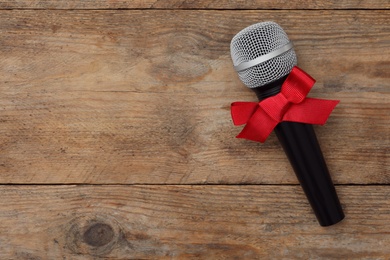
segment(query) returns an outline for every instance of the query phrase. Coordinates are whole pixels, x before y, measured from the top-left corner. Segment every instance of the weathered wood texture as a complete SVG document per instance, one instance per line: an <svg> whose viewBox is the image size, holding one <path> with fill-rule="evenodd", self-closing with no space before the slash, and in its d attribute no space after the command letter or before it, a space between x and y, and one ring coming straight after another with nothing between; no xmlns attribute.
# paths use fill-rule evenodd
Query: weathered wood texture
<svg viewBox="0 0 390 260"><path fill-rule="evenodd" d="M266 0L244 1L182 1L46 0L0 0L0 185L0 193L0 259L311 259L390 259L390 151L390 61L390 45L389 0L337 1L272 1ZM230 103L237 100L255 101L255 95L243 86L233 69L229 56L229 43L234 34L251 23L272 19L283 26L294 43L300 66L318 80L310 96L342 100L325 126L315 128L335 183L342 184L336 187L347 218L335 226L324 228L319 226L284 154L273 134L264 144L234 139L240 128L232 125L229 110ZM170 185L166 184L221 184L217 185ZM76 183L89 183L95 185L71 185Z"/></svg>
<svg viewBox="0 0 390 260"><path fill-rule="evenodd" d="M319 226L299 186L159 186L69 186L0 186L0 259L97 259L101 257L105 259L154 259L158 258L193 259L390 259L390 186L378 186L374 188L369 186L337 187L348 218L335 226L324 228Z"/></svg>
<svg viewBox="0 0 390 260"><path fill-rule="evenodd" d="M390 29L387 11L197 11L0 11L0 131L1 135L0 164L0 183L253 183L283 184L298 183L274 134L263 144L234 139L240 128L232 125L229 109L230 102L240 100L255 101L255 95L243 86L233 69L229 55L229 43L233 35L248 25L263 20L272 19L281 24L294 42L300 66L318 80L310 96L342 100L325 126L315 127L335 183L390 183L389 166L390 123L389 88L389 69Z"/></svg>
<svg viewBox="0 0 390 260"><path fill-rule="evenodd" d="M65 1L61 0L2 0L0 3L0 8L5 9L21 8L22 9L120 9L134 9L138 8L155 9L390 9L389 1L385 0L358 0L322 1L314 0L284 1L260 0L248 1L243 0L237 1L223 0L219 1L211 0L202 0L198 1L188 0L136 0L132 1L128 0L124 1L106 0L69 0Z"/></svg>

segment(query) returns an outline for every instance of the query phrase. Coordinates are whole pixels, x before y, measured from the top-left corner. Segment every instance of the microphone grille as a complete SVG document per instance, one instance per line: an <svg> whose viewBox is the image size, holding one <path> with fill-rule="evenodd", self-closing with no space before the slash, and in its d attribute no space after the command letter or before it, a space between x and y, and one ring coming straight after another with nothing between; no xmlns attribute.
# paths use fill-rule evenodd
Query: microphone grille
<svg viewBox="0 0 390 260"><path fill-rule="evenodd" d="M230 44L231 55L234 66L236 66L243 62L246 62L252 60L276 50L284 46L290 42L287 35L281 27L276 23L271 21L254 24L244 29L234 36ZM238 72L239 77L244 84L251 89L265 85L281 78L290 73L292 69L297 63L295 51L291 47L291 49L271 59L254 66Z"/></svg>

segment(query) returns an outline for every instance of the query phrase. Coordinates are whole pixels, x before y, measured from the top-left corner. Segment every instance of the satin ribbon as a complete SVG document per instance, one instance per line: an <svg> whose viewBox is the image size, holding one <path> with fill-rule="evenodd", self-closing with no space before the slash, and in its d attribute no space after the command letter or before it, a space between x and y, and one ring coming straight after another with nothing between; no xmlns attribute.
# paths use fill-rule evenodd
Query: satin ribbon
<svg viewBox="0 0 390 260"><path fill-rule="evenodd" d="M231 114L234 125L239 125L246 124L237 137L255 141L258 141L263 143L278 123L285 121L324 125L334 108L339 102L339 100L328 100L312 98L305 98L316 81L312 77L299 68L295 66L283 84L280 93L265 99L259 102L235 102L231 104Z"/></svg>

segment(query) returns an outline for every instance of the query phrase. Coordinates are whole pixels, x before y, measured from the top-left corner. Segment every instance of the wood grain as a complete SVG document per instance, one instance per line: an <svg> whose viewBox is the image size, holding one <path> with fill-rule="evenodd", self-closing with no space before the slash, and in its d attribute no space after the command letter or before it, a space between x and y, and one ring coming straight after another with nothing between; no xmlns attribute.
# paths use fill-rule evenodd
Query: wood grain
<svg viewBox="0 0 390 260"><path fill-rule="evenodd" d="M166 185L140 186L0 186L0 259L7 259L132 259L265 259L341 259L389 259L390 227L390 186L351 186L337 187L347 218L335 226L324 228L319 226L299 186L170 186Z"/></svg>
<svg viewBox="0 0 390 260"><path fill-rule="evenodd" d="M44 0L0 0L0 185L0 217L0 259L266 259L390 259L390 199L390 91L390 43L389 2L385 0L301 1L213 1L209 0L187 1ZM231 124L229 104L236 100L255 101L255 95L243 86L233 69L229 55L229 43L234 34L248 25L265 20L274 20L284 28L294 43L300 66L318 80L310 96L342 100L326 125L315 128L340 198L346 217L340 224L325 228L319 226L275 136L271 135L265 145L233 138L242 129Z"/></svg>
<svg viewBox="0 0 390 260"><path fill-rule="evenodd" d="M23 9L135 9L139 8L154 9L390 9L390 3L386 0L362 0L358 1L354 0L326 1L311 0L289 1L256 0L252 1L234 1L222 0L218 1L208 0L201 0L197 1L189 0L137 0L130 1L98 0L69 0L65 1L57 0L2 0L0 3L0 9L12 9L16 8Z"/></svg>
<svg viewBox="0 0 390 260"><path fill-rule="evenodd" d="M260 20L273 19L282 25L294 42L300 66L318 80L310 96L341 99L341 103L332 115L326 126L315 127L335 183L390 183L389 166L389 70L388 51L390 46L388 11L242 11L238 17L235 11L212 12L206 11L36 11L0 11L0 92L0 132L2 136L0 154L0 183L151 183L162 184L209 183L296 184L296 179L274 135L264 144L234 139L240 128L232 125L229 113L229 103L239 100L255 101L255 95L243 86L233 70L229 56L229 43L233 35L243 28Z"/></svg>

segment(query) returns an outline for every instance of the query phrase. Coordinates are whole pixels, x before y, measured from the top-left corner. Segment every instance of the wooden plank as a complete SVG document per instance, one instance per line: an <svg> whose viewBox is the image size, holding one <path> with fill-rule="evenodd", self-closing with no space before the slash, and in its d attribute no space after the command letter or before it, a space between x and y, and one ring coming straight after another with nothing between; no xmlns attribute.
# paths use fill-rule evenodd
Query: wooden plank
<svg viewBox="0 0 390 260"><path fill-rule="evenodd" d="M238 100L255 101L254 94L240 83L232 67L229 55L229 43L233 35L246 26L261 20L273 19L283 26L294 42L300 66L318 80L312 97L338 98L342 101L325 126L316 128L329 167L336 183L389 183L389 73L388 51L390 46L388 11L247 11L238 13L233 11L214 12L202 11L47 11L0 11L0 92L0 132L2 136L0 155L0 183L11 183L248 183L287 184L298 183L274 135L264 145L233 138L241 129L232 125L229 113L229 103Z"/></svg>
<svg viewBox="0 0 390 260"><path fill-rule="evenodd" d="M327 259L331 258L366 259L390 259L390 254L390 222L389 186L345 186L337 187L347 217L337 225L326 228L319 226L299 186L169 186L165 185L141 186L69 186L1 186L0 217L0 259L95 259L99 257L106 259L189 259L243 259Z"/></svg>
<svg viewBox="0 0 390 260"><path fill-rule="evenodd" d="M305 0L303 1L274 1L270 0L240 1L233 1L223 0L219 1L205 0L194 1L190 0L167 0L161 1L157 0L143 0L123 1L101 0L69 0L65 1L57 0L2 0L0 3L0 9L12 9L16 8L23 9L135 9L139 8L152 9L390 9L389 1L385 0L362 0L358 1L352 0L328 1Z"/></svg>

